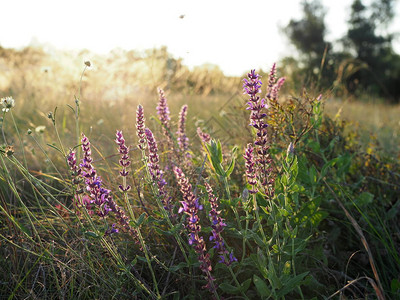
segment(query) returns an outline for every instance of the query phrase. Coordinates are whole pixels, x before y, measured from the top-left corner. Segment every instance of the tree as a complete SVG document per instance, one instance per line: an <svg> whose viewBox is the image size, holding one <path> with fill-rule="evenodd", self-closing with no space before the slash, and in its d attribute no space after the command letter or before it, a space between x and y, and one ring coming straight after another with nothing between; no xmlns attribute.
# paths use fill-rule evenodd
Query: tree
<svg viewBox="0 0 400 300"><path fill-rule="evenodd" d="M324 20L325 12L319 0L315 0L311 2L305 1L302 3L303 11L303 18L300 20L290 20L289 24L286 26L285 31L288 37L293 44L301 53L304 56L311 60L322 55L327 44L324 38L326 32L326 28Z"/></svg>
<svg viewBox="0 0 400 300"><path fill-rule="evenodd" d="M292 44L296 47L300 54L299 64L298 73L306 74L305 80L314 82L316 81L323 86L328 86L332 83L334 76L334 55L331 50L331 43L325 40L326 29L325 20L325 10L320 1L320 0L302 1L302 9L303 15L300 20L290 20L289 24L283 29Z"/></svg>
<svg viewBox="0 0 400 300"><path fill-rule="evenodd" d="M399 66L399 56L394 53L392 46L392 34L377 34L379 28L382 33L394 16L392 10L393 4L393 0L376 0L369 7L365 6L361 0L354 0L351 9L351 13L349 21L349 28L347 34L347 44L352 49L355 54L355 58L365 65L366 67L358 71L348 78L348 86L354 91L361 88L363 92L374 93L396 100L400 96L399 89L395 87L400 85L397 75L399 71L395 69Z"/></svg>

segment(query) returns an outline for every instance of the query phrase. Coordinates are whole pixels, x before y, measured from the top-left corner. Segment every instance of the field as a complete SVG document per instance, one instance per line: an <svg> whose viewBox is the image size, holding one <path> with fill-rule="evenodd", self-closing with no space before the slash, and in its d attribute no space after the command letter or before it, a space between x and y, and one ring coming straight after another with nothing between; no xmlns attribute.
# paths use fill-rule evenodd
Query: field
<svg viewBox="0 0 400 300"><path fill-rule="evenodd" d="M0 299L360 299L398 299L400 292L400 190L399 105L388 105L377 99L355 99L344 93L340 99L329 91L295 90L288 77L284 83L285 65L269 71L250 71L241 78L225 77L216 66L205 66L190 70L161 49L141 53L116 51L105 57L95 56L89 61L90 52L49 54L40 49L28 48L23 50L0 49L0 94L2 101L0 172Z"/></svg>

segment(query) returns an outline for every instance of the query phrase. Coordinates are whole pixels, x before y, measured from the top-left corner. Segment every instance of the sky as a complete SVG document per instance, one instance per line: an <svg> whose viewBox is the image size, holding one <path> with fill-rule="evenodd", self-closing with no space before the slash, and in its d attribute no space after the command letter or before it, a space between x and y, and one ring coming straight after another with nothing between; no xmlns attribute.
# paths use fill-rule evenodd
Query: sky
<svg viewBox="0 0 400 300"><path fill-rule="evenodd" d="M19 48L32 44L39 44L51 45L58 49L87 49L100 54L105 54L116 48L139 50L150 49L156 47L167 46L169 52L176 58L182 58L184 64L190 67L207 63L218 65L226 75L238 76L253 68L269 69L272 64L285 56L295 54L294 49L280 29L289 23L291 18L299 19L302 15L300 5L301 1L293 0L255 0L249 1L227 0L203 0L199 1L187 0L115 0L111 1L73 0L64 1L58 0L0 0L1 21L0 38L0 46L8 48ZM322 0L323 5L327 8L326 21L328 29L327 39L331 41L341 37L347 30L346 21L349 17L351 0ZM396 17L391 27L400 31L400 3L396 2ZM396 42L395 49L400 53L400 43Z"/></svg>

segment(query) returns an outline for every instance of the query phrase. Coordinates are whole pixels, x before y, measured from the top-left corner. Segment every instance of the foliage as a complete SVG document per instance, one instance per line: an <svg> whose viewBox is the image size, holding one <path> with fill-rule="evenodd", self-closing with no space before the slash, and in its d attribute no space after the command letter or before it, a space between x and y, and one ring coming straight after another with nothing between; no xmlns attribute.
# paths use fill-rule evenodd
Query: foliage
<svg viewBox="0 0 400 300"><path fill-rule="evenodd" d="M136 107L136 123L131 116L127 126L122 120L102 127L93 123L101 115L123 115L111 105L106 113L85 100L85 88L69 100L67 110L53 109L51 113L41 113L48 129L22 130L38 110L20 116L18 96L14 93L15 107L6 107L10 100L4 101L2 127L3 145L0 152L0 230L1 256L0 294L12 298L34 297L41 298L151 299L155 298L184 299L235 297L242 299L317 299L341 294L348 299L372 296L394 299L399 290L398 198L400 169L398 161L373 150L363 153L357 136L349 133L346 123L324 115L324 96L314 96L303 91L295 97L278 96L284 80L275 78L275 65L269 74L265 97L259 97L263 86L259 76L252 70L244 82L245 93L250 97L217 120L226 131L218 132L208 124L190 116L191 107L179 101L169 108L165 94L160 90L156 116L150 116L150 105ZM190 133L193 120L197 121L198 137ZM121 109L129 110L127 102L122 102ZM115 144L112 130L123 127L116 132ZM81 84L86 80L84 68ZM22 96L30 93L21 88Z"/></svg>
<svg viewBox="0 0 400 300"><path fill-rule="evenodd" d="M325 13L320 1L303 1L303 17L299 20L291 20L284 30L291 43L300 51L300 59L295 59L295 74L302 74L304 82L317 82L318 87L329 88L336 78L334 92L339 93L348 92L359 96L367 93L383 97L392 102L399 102L399 55L395 53L392 47L393 34L388 32L387 28L394 16L393 11L394 0L384 1L379 0L373 1L368 7L360 0L354 0L351 6L351 11L349 16L347 33L339 41L325 41L326 27L324 21Z"/></svg>

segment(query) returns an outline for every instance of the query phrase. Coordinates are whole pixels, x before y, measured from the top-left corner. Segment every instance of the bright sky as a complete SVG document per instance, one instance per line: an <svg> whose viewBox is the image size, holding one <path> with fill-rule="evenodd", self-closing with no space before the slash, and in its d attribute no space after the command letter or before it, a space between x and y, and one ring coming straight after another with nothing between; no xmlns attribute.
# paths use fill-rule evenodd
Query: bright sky
<svg viewBox="0 0 400 300"><path fill-rule="evenodd" d="M142 50L165 45L173 56L183 58L183 62L190 67L207 63L217 64L228 75L239 75L253 68L269 69L272 63L282 57L293 53L293 48L289 47L287 40L278 28L287 24L291 18L301 18L300 1L294 0L280 0L276 1L260 0L245 1L231 0L116 0L112 1L74 0L63 1L57 0L0 0L1 21L0 42L1 47L14 47L19 48L30 44L34 40L44 44L50 44L60 49L88 49L97 53L108 53L112 48L135 49ZM339 38L346 30L346 21L349 16L351 0L322 0L327 10L326 21L329 32L328 39ZM397 0L396 19L392 27L400 30L400 6ZM398 42L395 50L400 50Z"/></svg>

